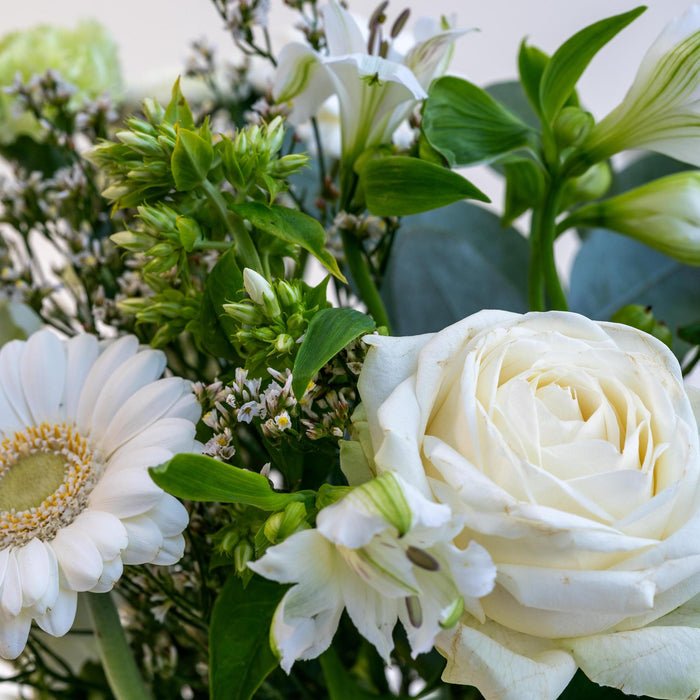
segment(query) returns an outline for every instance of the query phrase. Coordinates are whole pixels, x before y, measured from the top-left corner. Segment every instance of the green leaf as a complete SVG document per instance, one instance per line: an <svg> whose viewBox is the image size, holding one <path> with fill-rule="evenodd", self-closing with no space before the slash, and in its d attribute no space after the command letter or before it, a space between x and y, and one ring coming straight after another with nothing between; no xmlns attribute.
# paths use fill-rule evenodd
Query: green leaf
<svg viewBox="0 0 700 700"><path fill-rule="evenodd" d="M633 10L597 22L578 32L558 48L547 64L541 79L539 97L543 116L550 124L572 93L579 79L587 66L600 49L644 11L646 7L642 6Z"/></svg>
<svg viewBox="0 0 700 700"><path fill-rule="evenodd" d="M572 269L569 300L571 309L596 320L609 320L613 313L624 306L635 304L652 307L655 319L664 322L674 334L674 352L680 359L690 347L677 339L677 329L696 321L700 304L700 287L697 268L683 265L637 241L603 230L594 230L587 236L576 258Z"/></svg>
<svg viewBox="0 0 700 700"><path fill-rule="evenodd" d="M378 695L368 692L359 686L357 680L342 664L335 649L331 646L319 658L327 688L329 700L377 700L390 697L395 698L395 696Z"/></svg>
<svg viewBox="0 0 700 700"><path fill-rule="evenodd" d="M245 588L239 578L234 574L229 577L222 589L213 607L209 637L210 653L210 700L250 700L267 676L278 664L278 660L270 647L270 628L274 613L288 587L255 576Z"/></svg>
<svg viewBox="0 0 700 700"><path fill-rule="evenodd" d="M312 318L296 358L292 372L293 378L292 390L297 398L302 397L308 384L319 370L349 343L362 335L372 332L376 327L374 321L368 316L351 308L327 308L319 311Z"/></svg>
<svg viewBox="0 0 700 700"><path fill-rule="evenodd" d="M325 232L321 224L315 219L295 209L274 205L270 206L257 202L247 202L229 207L232 211L251 222L255 227L294 245L298 245L316 257L334 276L342 281L346 281L339 269L336 260L325 248L326 239Z"/></svg>
<svg viewBox="0 0 700 700"><path fill-rule="evenodd" d="M436 211L405 218L397 235L381 291L396 335L409 335L436 331L484 308L496 308L518 312L527 312L527 274L529 247L525 238L512 228L504 229L496 215L470 203L458 203Z"/></svg>
<svg viewBox="0 0 700 700"><path fill-rule="evenodd" d="M684 341L692 345L700 345L700 321L696 321L678 329L678 336Z"/></svg>
<svg viewBox="0 0 700 700"><path fill-rule="evenodd" d="M237 326L234 320L225 313L222 308L223 304L238 301L245 296L242 273L237 263L234 249L231 248L224 253L205 280L200 318L200 329L201 339L204 347L217 357L233 360L240 358L228 339L237 331Z"/></svg>
<svg viewBox="0 0 700 700"><path fill-rule="evenodd" d="M524 160L504 164L506 180L505 202L504 211L501 222L504 227L509 225L524 212L536 205L542 196L544 189L544 178L542 172L532 161Z"/></svg>
<svg viewBox="0 0 700 700"><path fill-rule="evenodd" d="M489 202L488 197L466 179L457 173L439 165L418 159L400 156L392 156L369 161L361 171L361 180L365 193L367 207L371 213L377 216L397 216L415 214L438 208L468 198Z"/></svg>
<svg viewBox="0 0 700 700"><path fill-rule="evenodd" d="M588 679L582 671L578 670L572 680L558 700L643 700L646 696L629 695L616 688L605 686L600 686Z"/></svg>
<svg viewBox="0 0 700 700"><path fill-rule="evenodd" d="M180 127L177 132L177 140L171 158L171 167L173 177L177 190L182 192L191 190L206 179L213 161L213 148L211 144L195 132Z"/></svg>
<svg viewBox="0 0 700 700"><path fill-rule="evenodd" d="M539 94L542 75L549 61L549 56L545 53L536 47L527 45L524 39L521 44L518 59L518 66L522 87L527 97L537 113L541 114L541 108Z"/></svg>
<svg viewBox="0 0 700 700"><path fill-rule="evenodd" d="M190 130L195 129L195 122L187 102L180 88L180 78L178 77L172 89L171 100L165 112L164 121L174 125L179 122L181 127Z"/></svg>
<svg viewBox="0 0 700 700"><path fill-rule="evenodd" d="M487 92L467 81L453 77L443 77L434 82L424 106L422 124L422 130L430 144L444 156L452 167L459 167L493 160L517 149L528 147L537 137L536 132L494 99Z"/></svg>
<svg viewBox="0 0 700 700"><path fill-rule="evenodd" d="M289 493L279 493L273 490L267 478L260 474L224 463L204 455L190 454L179 454L167 462L149 470L153 481L166 491L179 498L196 501L246 504L267 511L280 511L291 502L307 500L314 497L305 492Z"/></svg>

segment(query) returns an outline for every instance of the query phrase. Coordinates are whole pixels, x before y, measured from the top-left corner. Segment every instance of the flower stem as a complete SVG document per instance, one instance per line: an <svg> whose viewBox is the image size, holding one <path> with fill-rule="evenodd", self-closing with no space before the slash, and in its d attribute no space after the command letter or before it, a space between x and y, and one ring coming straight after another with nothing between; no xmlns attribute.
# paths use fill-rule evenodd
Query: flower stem
<svg viewBox="0 0 700 700"><path fill-rule="evenodd" d="M237 254L243 267L247 267L262 274L262 264L252 239L241 218L229 210L221 193L213 183L205 179L202 183L202 187L223 223L235 242Z"/></svg>
<svg viewBox="0 0 700 700"><path fill-rule="evenodd" d="M116 700L152 700L137 667L124 633L112 595L108 593L85 593L89 608L97 640L103 668L111 690Z"/></svg>

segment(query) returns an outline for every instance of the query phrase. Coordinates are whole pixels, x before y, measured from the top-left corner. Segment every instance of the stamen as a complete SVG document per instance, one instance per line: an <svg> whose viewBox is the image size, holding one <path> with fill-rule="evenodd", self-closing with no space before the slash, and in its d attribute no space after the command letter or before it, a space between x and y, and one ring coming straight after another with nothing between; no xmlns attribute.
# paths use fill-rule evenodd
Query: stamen
<svg viewBox="0 0 700 700"><path fill-rule="evenodd" d="M422 610L418 596L409 596L405 598L406 606L410 622L414 627L419 628L422 623Z"/></svg>
<svg viewBox="0 0 700 700"><path fill-rule="evenodd" d="M437 571L441 568L438 560L426 551L412 545L406 548L406 554L408 558L412 563L421 568L430 571Z"/></svg>
<svg viewBox="0 0 700 700"><path fill-rule="evenodd" d="M404 27L410 15L410 9L406 7L397 18L392 26L390 33L390 37L393 41L400 33Z"/></svg>

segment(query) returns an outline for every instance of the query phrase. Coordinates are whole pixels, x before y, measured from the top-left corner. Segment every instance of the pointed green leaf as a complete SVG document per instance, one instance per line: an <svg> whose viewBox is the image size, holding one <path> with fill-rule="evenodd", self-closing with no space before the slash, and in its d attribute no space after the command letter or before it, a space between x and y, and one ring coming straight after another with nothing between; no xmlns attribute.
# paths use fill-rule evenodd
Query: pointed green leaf
<svg viewBox="0 0 700 700"><path fill-rule="evenodd" d="M541 79L539 96L543 117L551 123L572 92L585 69L598 51L645 10L644 5L627 12L599 21L578 32L560 46L548 62Z"/></svg>
<svg viewBox="0 0 700 700"><path fill-rule="evenodd" d="M164 121L174 125L179 122L181 127L191 130L195 128L195 123L188 104L180 88L180 78L178 77L172 89L171 100L165 112Z"/></svg>
<svg viewBox="0 0 700 700"><path fill-rule="evenodd" d="M177 190L182 192L191 190L205 180L213 161L213 148L211 144L195 132L181 128L178 131L177 140L171 158L171 168L173 177Z"/></svg>
<svg viewBox="0 0 700 700"><path fill-rule="evenodd" d="M467 81L453 77L443 77L434 82L424 106L422 124L422 130L430 144L444 156L452 167L460 167L494 160L512 151L530 146L537 137L536 132L528 126L482 89Z"/></svg>
<svg viewBox="0 0 700 700"><path fill-rule="evenodd" d="M292 388L296 397L301 398L308 384L319 370L349 343L360 336L374 331L376 323L368 316L351 308L328 308L320 311L313 316L294 363Z"/></svg>
<svg viewBox="0 0 700 700"><path fill-rule="evenodd" d="M232 211L251 222L258 229L294 245L298 245L316 257L326 269L342 281L346 281L337 265L335 258L325 248L326 238L324 229L317 220L295 209L274 205L270 206L257 202L248 202L230 207Z"/></svg>
<svg viewBox="0 0 700 700"><path fill-rule="evenodd" d="M209 636L210 650L210 700L250 700L267 676L278 664L278 660L270 647L270 628L274 613L288 587L256 576L245 586L234 573L226 582L213 607Z"/></svg>
<svg viewBox="0 0 700 700"><path fill-rule="evenodd" d="M273 490L268 479L263 475L224 463L204 455L190 454L179 454L167 462L149 470L153 481L166 491L179 498L197 501L246 504L268 511L279 511L291 502L307 500L309 496L307 492L287 493L279 493Z"/></svg>
<svg viewBox="0 0 700 700"><path fill-rule="evenodd" d="M434 209L468 198L486 202L490 201L487 196L461 175L442 166L415 158L392 156L369 161L361 171L361 179L365 194L367 206L371 213L378 216L397 216L415 214Z"/></svg>
<svg viewBox="0 0 700 700"><path fill-rule="evenodd" d="M549 61L549 56L536 47L527 45L524 39L521 44L518 59L518 66L522 87L535 110L540 115L541 109L539 93L542 75Z"/></svg>
<svg viewBox="0 0 700 700"><path fill-rule="evenodd" d="M323 653L319 658L327 688L329 700L380 700L384 699L389 700L389 696L384 695L380 696L365 690L359 686L356 678L342 664L335 649L332 645L328 650Z"/></svg>

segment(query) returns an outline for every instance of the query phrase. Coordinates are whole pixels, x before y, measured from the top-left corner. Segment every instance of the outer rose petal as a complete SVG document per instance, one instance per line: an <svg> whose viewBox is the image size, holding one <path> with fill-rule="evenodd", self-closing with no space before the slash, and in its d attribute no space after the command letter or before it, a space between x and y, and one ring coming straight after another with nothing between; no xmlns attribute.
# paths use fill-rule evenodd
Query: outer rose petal
<svg viewBox="0 0 700 700"><path fill-rule="evenodd" d="M612 686L634 695L646 695L667 700L691 700L700 694L700 629L687 627L652 626L632 631L604 634L566 640L561 645L571 651L578 664L587 676L600 685Z"/></svg>
<svg viewBox="0 0 700 700"><path fill-rule="evenodd" d="M557 648L550 641L517 633L492 622L483 624L473 621L473 626L461 623L451 630L443 631L436 641L436 647L447 660L447 665L442 677L445 682L476 686L487 700L556 700L574 676L577 666L572 656L567 652Z"/></svg>

